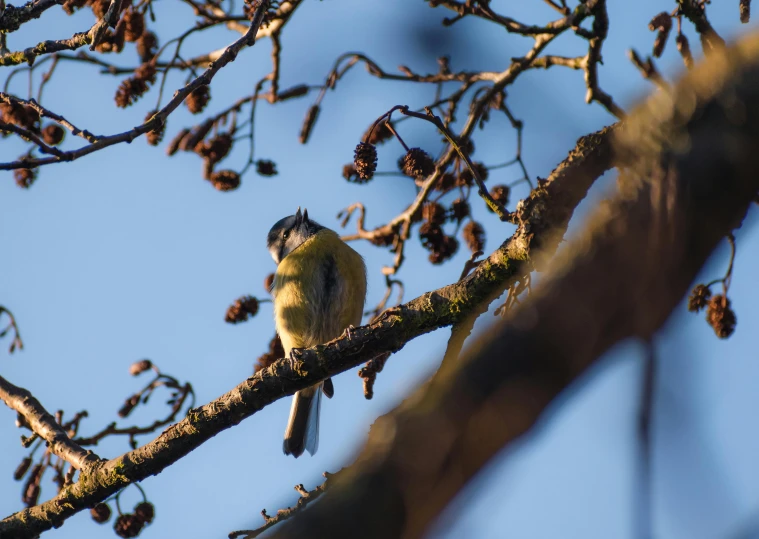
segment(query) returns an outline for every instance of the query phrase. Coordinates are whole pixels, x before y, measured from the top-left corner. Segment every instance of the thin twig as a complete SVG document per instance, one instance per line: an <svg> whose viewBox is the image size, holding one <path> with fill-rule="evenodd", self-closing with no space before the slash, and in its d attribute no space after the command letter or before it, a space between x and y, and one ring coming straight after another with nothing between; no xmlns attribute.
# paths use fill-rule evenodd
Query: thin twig
<svg viewBox="0 0 759 539"><path fill-rule="evenodd" d="M17 349L22 350L24 345L20 335L20 332L15 318L12 312L4 306L0 305L0 316L4 313L9 317L10 321L7 327L0 332L0 338L4 337L10 330L14 330L13 339L9 348L9 353L13 353Z"/></svg>
<svg viewBox="0 0 759 539"><path fill-rule="evenodd" d="M630 49L628 52L628 56L631 61L638 69L643 77L652 82L661 89L666 90L670 88L668 83L663 78L656 68L652 58L648 56L644 61L634 49Z"/></svg>
<svg viewBox="0 0 759 539"><path fill-rule="evenodd" d="M161 109L148 121L128 131L114 135L102 137L96 142L78 149L63 153L63 157L55 157L32 159L7 163L0 163L0 170L9 170L19 168L31 168L59 162L75 160L96 151L112 145L124 142L130 142L136 138L156 128L165 122L167 117L177 108L192 91L204 85L208 85L219 70L234 60L241 49L254 44L256 33L262 21L268 2L263 0L259 5L248 32L226 48L220 57L210 65L203 74L176 92L168 104Z"/></svg>
<svg viewBox="0 0 759 539"><path fill-rule="evenodd" d="M264 508L261 513L266 523L257 529L249 530L240 530L229 533L228 537L231 539L253 539L277 524L291 518L307 507L309 504L317 499L329 488L331 480L340 473L332 474L324 472L325 481L311 491L307 491L302 484L296 485L295 489L301 496L294 506L284 509L278 510L275 516L269 516Z"/></svg>

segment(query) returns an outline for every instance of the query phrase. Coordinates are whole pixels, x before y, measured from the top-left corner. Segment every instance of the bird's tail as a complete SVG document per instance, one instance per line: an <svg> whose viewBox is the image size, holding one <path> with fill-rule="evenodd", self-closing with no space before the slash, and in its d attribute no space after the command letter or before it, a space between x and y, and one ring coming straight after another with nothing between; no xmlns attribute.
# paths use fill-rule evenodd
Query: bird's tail
<svg viewBox="0 0 759 539"><path fill-rule="evenodd" d="M284 438L283 450L286 455L292 455L297 458L306 450L313 456L317 451L319 439L319 420L321 400L321 383L312 387L299 391L294 395L287 427Z"/></svg>

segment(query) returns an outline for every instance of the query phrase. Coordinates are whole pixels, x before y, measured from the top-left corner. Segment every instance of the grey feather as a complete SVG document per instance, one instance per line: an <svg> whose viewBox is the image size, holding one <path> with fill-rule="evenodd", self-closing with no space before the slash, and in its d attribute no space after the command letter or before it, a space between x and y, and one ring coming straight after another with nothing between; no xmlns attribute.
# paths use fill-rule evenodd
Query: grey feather
<svg viewBox="0 0 759 539"><path fill-rule="evenodd" d="M270 230L267 237L267 246L276 264L278 264L290 253L296 249L312 236L325 227L308 218L307 209L305 214L301 214L299 207L298 212L294 215L286 217L277 222Z"/></svg>
<svg viewBox="0 0 759 539"><path fill-rule="evenodd" d="M291 454L297 458L306 450L313 456L318 448L318 436L321 396L321 384L296 392L293 398L290 414L283 443L283 450L286 455Z"/></svg>
<svg viewBox="0 0 759 539"><path fill-rule="evenodd" d="M317 389L310 408L305 439L305 446L307 451L313 456L318 449L319 441L319 436L320 414L322 393L321 389Z"/></svg>

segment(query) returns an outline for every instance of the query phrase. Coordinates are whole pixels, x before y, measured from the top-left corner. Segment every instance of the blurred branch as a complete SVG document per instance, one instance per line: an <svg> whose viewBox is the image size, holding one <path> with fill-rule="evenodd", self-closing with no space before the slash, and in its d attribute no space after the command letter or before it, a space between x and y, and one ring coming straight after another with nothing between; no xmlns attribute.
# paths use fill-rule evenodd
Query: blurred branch
<svg viewBox="0 0 759 539"><path fill-rule="evenodd" d="M725 46L725 42L717 33L711 25L706 15L705 6L705 2L698 0L678 0L679 10L684 16L694 24L696 30L699 34L704 52L708 54Z"/></svg>
<svg viewBox="0 0 759 539"><path fill-rule="evenodd" d="M631 61L640 72L643 77L650 81L663 90L669 90L669 86L658 71L651 57L649 55L644 61L634 49L628 50L628 56Z"/></svg>
<svg viewBox="0 0 759 539"><path fill-rule="evenodd" d="M397 351L412 339L441 327L457 323L502 293L513 278L531 270L533 249L549 248L554 244L553 235L561 237L574 210L595 180L613 164L610 149L612 128L581 138L573 151L516 212L519 222L516 233L463 280L435 291L429 292L405 304L388 310L371 324L353 330L350 337L343 337L304 351L294 360L282 359L261 370L226 394L203 406L189 411L187 418L168 428L152 442L130 452L82 471L78 482L65 488L52 500L16 513L0 522L0 535L7 534L17 538L33 537L76 513L97 503L130 484L156 474L225 429L232 427L277 400L385 353Z"/></svg>
<svg viewBox="0 0 759 539"><path fill-rule="evenodd" d="M50 451L73 465L76 469L85 470L91 468L99 462L99 457L90 451L85 450L71 440L65 431L30 392L14 385L0 376L0 397L8 407L22 415L32 431L49 444Z"/></svg>
<svg viewBox="0 0 759 539"><path fill-rule="evenodd" d="M434 6L441 5L457 13L459 18L469 15L477 16L503 26L508 32L527 36L531 36L548 33L560 32L555 23L544 26L526 25L506 16L500 15L495 12L490 8L489 3L483 2L462 2L455 0L429 0L429 3ZM565 15L569 16L571 10L559 8L557 9ZM580 35L582 29L575 29ZM452 24L453 20L448 20L448 24Z"/></svg>
<svg viewBox="0 0 759 539"><path fill-rule="evenodd" d="M618 194L595 212L582 236L573 239L527 301L469 350L464 359L441 372L395 411L376 421L364 450L318 506L284 525L274 537L348 537L360 530L362 537L419 537L469 481L505 446L527 434L543 415L549 404L614 344L629 338L648 339L662 326L720 240L742 221L759 188L759 88L753 83L759 75L759 37L755 36L724 52L715 50L710 61L691 71L668 96L660 92L633 113L617 137L615 157L624 169Z"/></svg>

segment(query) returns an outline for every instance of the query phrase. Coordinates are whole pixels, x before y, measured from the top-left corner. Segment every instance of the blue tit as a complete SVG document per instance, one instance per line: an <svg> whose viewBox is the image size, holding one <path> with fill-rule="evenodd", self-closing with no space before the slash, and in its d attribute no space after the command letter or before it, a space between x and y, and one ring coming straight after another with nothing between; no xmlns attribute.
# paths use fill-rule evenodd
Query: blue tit
<svg viewBox="0 0 759 539"><path fill-rule="evenodd" d="M341 335L350 327L361 323L366 291L366 269L362 257L350 247L333 231L309 219L307 209L303 213L299 207L297 213L279 220L270 230L267 240L268 248L277 266L272 290L276 329L280 337L287 358L293 349L310 347L327 342ZM284 454L299 457L306 449L312 456L317 451L321 393L332 398L333 388L330 378L321 383L298 392L294 395L283 445Z"/></svg>

